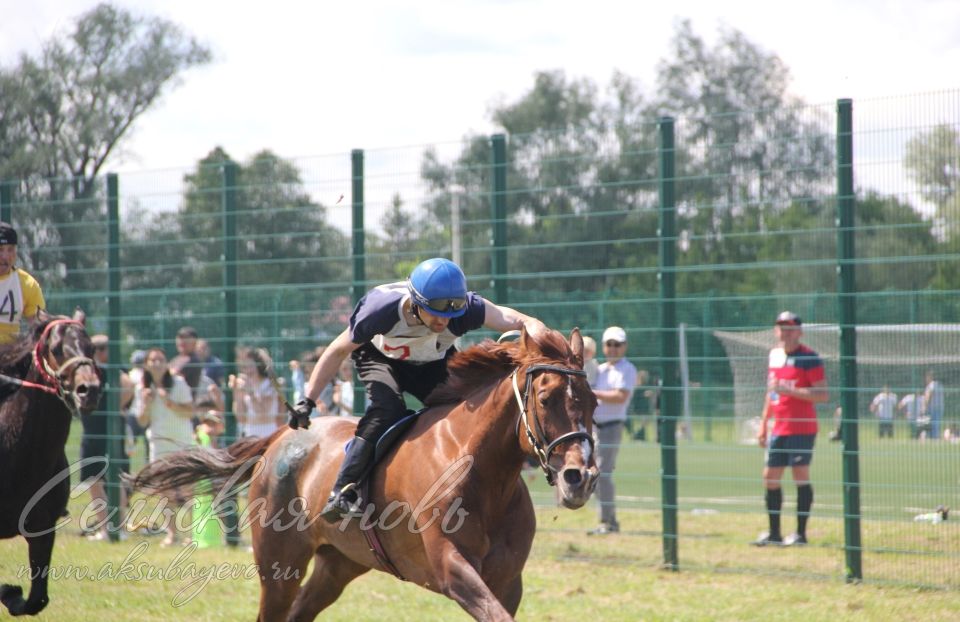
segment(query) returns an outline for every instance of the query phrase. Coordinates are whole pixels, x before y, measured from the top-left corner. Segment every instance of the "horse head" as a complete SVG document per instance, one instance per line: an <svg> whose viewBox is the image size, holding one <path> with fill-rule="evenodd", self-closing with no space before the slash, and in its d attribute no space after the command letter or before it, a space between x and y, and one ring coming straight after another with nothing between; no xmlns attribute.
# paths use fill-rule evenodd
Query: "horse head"
<svg viewBox="0 0 960 622"><path fill-rule="evenodd" d="M520 436L526 439L526 450L538 459L550 483L558 487L562 504L571 509L582 507L588 500L598 481L599 473L594 454L594 441L592 435L593 416L597 401L583 371L583 340L579 330L574 328L568 341L554 331L535 337L522 330L520 341L520 360L526 363L513 376L514 389L521 410L517 425ZM517 378L522 373L525 377L522 397Z"/></svg>
<svg viewBox="0 0 960 622"><path fill-rule="evenodd" d="M41 311L37 316L38 328L41 332L37 342L34 362L45 381L55 389L59 396L73 413L89 414L97 408L101 390L101 371L93 358L94 347L85 329L85 314L78 308L72 318L53 316Z"/></svg>

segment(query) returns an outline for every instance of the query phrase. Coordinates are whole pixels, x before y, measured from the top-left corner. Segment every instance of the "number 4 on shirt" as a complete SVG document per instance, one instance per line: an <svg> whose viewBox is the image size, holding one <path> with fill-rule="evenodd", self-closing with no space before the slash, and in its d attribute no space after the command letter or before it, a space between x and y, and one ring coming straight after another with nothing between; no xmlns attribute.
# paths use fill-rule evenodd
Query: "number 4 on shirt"
<svg viewBox="0 0 960 622"><path fill-rule="evenodd" d="M0 315L9 314L8 322L13 322L15 319L18 312L16 308L14 294L13 290L8 290L7 294L0 301Z"/></svg>

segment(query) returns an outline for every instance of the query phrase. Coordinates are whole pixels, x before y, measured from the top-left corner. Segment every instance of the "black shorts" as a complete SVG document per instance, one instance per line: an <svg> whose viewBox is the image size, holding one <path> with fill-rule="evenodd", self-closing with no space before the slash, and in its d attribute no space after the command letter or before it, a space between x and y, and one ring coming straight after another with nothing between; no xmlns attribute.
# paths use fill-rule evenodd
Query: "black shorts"
<svg viewBox="0 0 960 622"><path fill-rule="evenodd" d="M80 477L81 481L86 481L95 478L100 478L105 477L106 471L107 457L106 439L102 438L82 438L80 456L82 462L81 466Z"/></svg>
<svg viewBox="0 0 960 622"><path fill-rule="evenodd" d="M807 435L796 435L774 436L769 439L766 454L766 467L787 467L806 466L811 464L816 437L815 433Z"/></svg>
<svg viewBox="0 0 960 622"><path fill-rule="evenodd" d="M394 423L404 416L407 412L403 394L407 392L423 402L432 390L447 378L447 358L453 354L453 347L447 352L444 359L420 364L411 363L388 358L369 343L355 350L352 356L361 382L365 385L368 405L358 424L356 435L374 443Z"/></svg>

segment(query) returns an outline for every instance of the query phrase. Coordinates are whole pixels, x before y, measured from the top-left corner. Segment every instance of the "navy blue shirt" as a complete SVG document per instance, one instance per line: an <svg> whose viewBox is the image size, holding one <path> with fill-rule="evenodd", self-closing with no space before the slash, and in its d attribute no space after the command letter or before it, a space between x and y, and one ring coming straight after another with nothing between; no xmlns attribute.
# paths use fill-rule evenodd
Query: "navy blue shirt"
<svg viewBox="0 0 960 622"><path fill-rule="evenodd" d="M468 292L466 311L462 316L451 318L447 328L442 333L435 333L423 324L408 325L402 311L404 303L410 298L405 281L379 286L369 291L358 303L350 319L350 339L355 344L370 343L389 358L416 363L423 363L443 359L447 351L454 343L456 339L469 331L482 328L485 318L485 300L474 292Z"/></svg>

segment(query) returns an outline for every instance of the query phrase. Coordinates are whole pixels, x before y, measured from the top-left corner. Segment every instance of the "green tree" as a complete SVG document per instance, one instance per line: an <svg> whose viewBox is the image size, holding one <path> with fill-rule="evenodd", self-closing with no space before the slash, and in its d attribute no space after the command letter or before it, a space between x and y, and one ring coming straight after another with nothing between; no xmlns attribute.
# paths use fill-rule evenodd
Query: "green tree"
<svg viewBox="0 0 960 622"><path fill-rule="evenodd" d="M34 263L41 271L47 288L63 286L55 266L66 266L71 286L78 288L102 286L103 252L90 246L103 243L102 187L98 175L140 116L155 105L176 84L183 71L210 61L210 51L171 22L159 18L139 16L109 4L101 4L76 18L69 33L46 42L37 58L23 53L15 67L0 69L0 179L16 179L18 203L31 203L30 209L16 214L15 219L26 235L25 253L36 255Z"/></svg>
<svg viewBox="0 0 960 622"><path fill-rule="evenodd" d="M326 208L312 199L304 188L299 169L291 162L278 157L268 150L262 150L237 168L237 194L238 280L245 285L309 284L329 282L345 282L348 278L343 259L349 255L349 238L326 223ZM233 159L218 146L199 162L195 170L185 176L185 201L177 216L178 228L185 258L184 268L190 272L185 282L195 287L219 287L222 282L222 205L223 167Z"/></svg>
<svg viewBox="0 0 960 622"><path fill-rule="evenodd" d="M921 132L908 141L905 152L905 166L910 177L918 184L922 198L936 205L940 211L951 204L960 189L960 131L949 125L941 124L926 132Z"/></svg>
<svg viewBox="0 0 960 622"><path fill-rule="evenodd" d="M423 257L411 252L436 247L426 244L426 240L418 240L423 223L419 221L403 207L404 203L399 193L395 193L388 208L380 219L380 227L383 232L381 236L371 236L368 258L377 265L368 266L370 272L386 279L404 279Z"/></svg>

